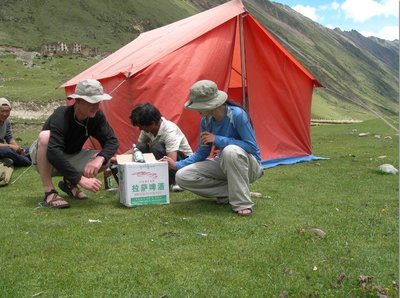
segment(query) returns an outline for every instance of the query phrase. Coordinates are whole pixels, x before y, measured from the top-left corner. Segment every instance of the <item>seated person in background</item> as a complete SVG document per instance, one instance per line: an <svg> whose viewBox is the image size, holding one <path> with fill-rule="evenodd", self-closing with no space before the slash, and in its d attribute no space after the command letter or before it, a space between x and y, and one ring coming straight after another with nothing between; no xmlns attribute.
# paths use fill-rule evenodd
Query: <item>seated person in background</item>
<svg viewBox="0 0 400 298"><path fill-rule="evenodd" d="M158 160L165 156L169 156L172 160L177 161L185 159L192 154L192 150L185 136L176 124L164 118L156 107L148 103L142 103L135 106L131 113L130 118L132 125L138 127L141 131L136 145L138 149L144 153L153 153L156 159ZM182 189L176 184L175 179L176 169L169 169L169 182L171 191L181 191ZM132 148L125 153L127 154L132 153Z"/></svg>
<svg viewBox="0 0 400 298"><path fill-rule="evenodd" d="M197 151L185 160L175 162L166 156L162 159L168 162L169 168L177 169L176 178L178 184L183 188L201 196L215 198L219 204L229 203L234 211L241 216L247 216L252 214L254 204L250 197L249 184L260 178L263 174L261 163L260 151L255 138L255 133L248 113L232 101L227 100L227 95L224 91L218 90L217 86L213 81L203 80L197 82L190 88L189 99L185 104L185 108L199 112L202 117L200 124L199 146ZM219 148L220 152L215 158L209 158L213 145Z"/></svg>
<svg viewBox="0 0 400 298"><path fill-rule="evenodd" d="M2 97L0 100L0 160L5 164L9 165L13 165L17 167L24 166L30 166L31 162L30 158L25 154L25 149L19 146L16 141L13 137L11 125L9 118L11 110L11 104L6 98Z"/></svg>
<svg viewBox="0 0 400 298"><path fill-rule="evenodd" d="M39 134L38 139L31 145L30 152L32 161L40 175L45 195L42 206L53 208L68 208L69 204L55 190L52 180L52 176L64 176L63 180L58 183L61 190L65 192L72 198L82 200L88 197L79 189L78 185L92 192L96 193L102 187L102 182L96 178L97 174L107 168L111 157L116 153L119 143L107 121L104 115L99 109L100 102L104 100L110 100L112 97L104 92L101 84L97 80L89 79L81 81L77 84L74 94L69 95L68 99L75 98L75 103L70 106L64 106L57 108L47 120ZM91 149L82 149L84 144L90 136L98 140L102 148L101 152Z"/></svg>

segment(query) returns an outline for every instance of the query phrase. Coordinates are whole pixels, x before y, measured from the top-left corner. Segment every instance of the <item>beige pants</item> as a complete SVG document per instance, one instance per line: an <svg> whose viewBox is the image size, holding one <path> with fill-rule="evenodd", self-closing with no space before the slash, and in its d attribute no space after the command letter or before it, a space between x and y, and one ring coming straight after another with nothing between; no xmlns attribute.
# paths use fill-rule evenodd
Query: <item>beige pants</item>
<svg viewBox="0 0 400 298"><path fill-rule="evenodd" d="M204 197L229 198L229 202L235 212L248 208L252 208L254 204L250 197L249 184L260 178L263 174L263 169L254 156L248 153L238 146L234 145L229 145L222 151L218 157L206 160L189 165L179 170L176 174L176 181L178 185L185 189Z"/></svg>

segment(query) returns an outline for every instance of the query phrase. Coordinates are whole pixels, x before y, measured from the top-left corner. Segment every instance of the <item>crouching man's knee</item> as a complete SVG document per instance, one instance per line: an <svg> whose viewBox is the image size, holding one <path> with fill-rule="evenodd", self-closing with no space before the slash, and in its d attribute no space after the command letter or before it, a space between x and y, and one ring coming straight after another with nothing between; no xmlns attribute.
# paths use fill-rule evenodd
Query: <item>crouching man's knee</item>
<svg viewBox="0 0 400 298"><path fill-rule="evenodd" d="M43 130L45 131L41 131L39 134L37 142L38 142L37 145L39 147L47 147L49 140L50 135L50 131L48 130Z"/></svg>

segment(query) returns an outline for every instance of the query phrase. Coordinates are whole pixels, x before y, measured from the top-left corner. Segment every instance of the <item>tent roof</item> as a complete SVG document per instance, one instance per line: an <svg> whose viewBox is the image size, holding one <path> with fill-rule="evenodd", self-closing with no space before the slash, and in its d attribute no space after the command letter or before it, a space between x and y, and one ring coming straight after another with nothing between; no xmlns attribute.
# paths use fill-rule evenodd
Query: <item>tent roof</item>
<svg viewBox="0 0 400 298"><path fill-rule="evenodd" d="M240 0L232 0L216 7L181 20L159 28L142 33L134 40L87 69L63 84L61 87L75 86L80 80L93 78L99 80L113 77L121 74L126 77L130 77L162 58L197 38L226 22L246 12L245 8ZM277 47L311 79L316 87L321 85L288 51L273 38L270 40L275 43ZM268 35L270 34L264 30Z"/></svg>
<svg viewBox="0 0 400 298"><path fill-rule="evenodd" d="M84 79L93 78L99 80L112 77L121 74L129 77L150 65L154 62L188 43L194 39L215 28L245 11L244 7L240 0L233 0L219 6L173 23L153 30L142 33L134 40L83 72L66 82L60 87L65 87L75 85L80 81Z"/></svg>

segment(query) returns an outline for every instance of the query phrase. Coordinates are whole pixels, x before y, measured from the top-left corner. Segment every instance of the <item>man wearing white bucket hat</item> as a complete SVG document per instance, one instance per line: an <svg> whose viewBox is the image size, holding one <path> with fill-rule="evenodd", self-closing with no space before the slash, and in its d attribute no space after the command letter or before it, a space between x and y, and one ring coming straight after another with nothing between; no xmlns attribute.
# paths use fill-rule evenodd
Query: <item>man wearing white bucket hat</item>
<svg viewBox="0 0 400 298"><path fill-rule="evenodd" d="M27 155L26 156L25 148L21 147L16 141L13 136L11 122L9 118L12 109L9 101L6 98L2 97L0 99L0 162L9 166L13 165L17 167L30 166L31 162Z"/></svg>
<svg viewBox="0 0 400 298"><path fill-rule="evenodd" d="M119 144L113 132L104 115L99 109L99 102L113 98L108 94L104 93L101 83L96 80L89 79L79 82L76 86L74 94L69 95L67 99L75 99L74 105L60 107L56 109L43 126L38 138L31 146L30 151L32 161L40 175L45 195L41 206L52 208L69 208L69 203L62 198L55 189L52 180L52 176L64 176L63 180L59 182L58 187L72 198L82 201L88 197L79 189L78 185L94 193L100 189L103 183L95 177L98 173L106 168L111 158L116 152ZM100 144L103 150L81 149L89 137L94 137Z"/></svg>
<svg viewBox="0 0 400 298"><path fill-rule="evenodd" d="M237 214L241 216L247 216L253 213L253 203L250 197L249 184L261 177L263 172L260 162L260 151L255 138L255 134L248 114L240 107L227 99L227 94L217 88L214 82L207 80L202 80L197 82L190 88L189 99L185 104L185 108L197 111L201 114L199 145L198 150L186 159L176 162L167 157L162 158L168 162L170 168L177 169L176 178L177 184L183 188L205 197L215 197L218 203L229 203ZM214 145L220 152L216 157L208 158Z"/></svg>

